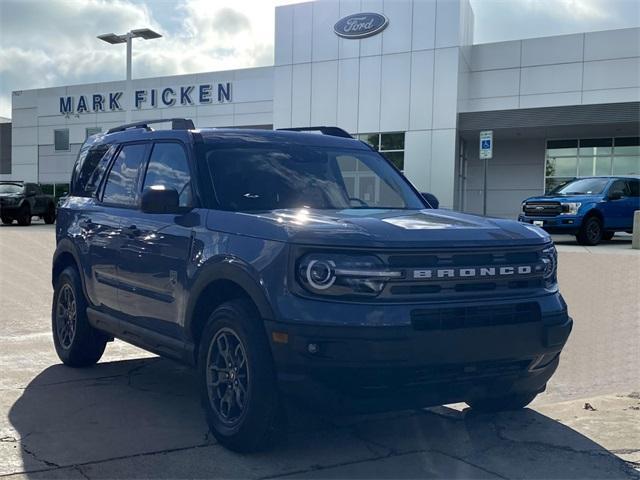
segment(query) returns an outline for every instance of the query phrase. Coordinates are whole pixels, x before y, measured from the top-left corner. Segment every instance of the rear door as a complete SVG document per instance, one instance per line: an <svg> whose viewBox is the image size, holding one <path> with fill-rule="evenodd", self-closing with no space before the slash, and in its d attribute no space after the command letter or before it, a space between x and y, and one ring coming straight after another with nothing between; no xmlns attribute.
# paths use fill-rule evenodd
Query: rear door
<svg viewBox="0 0 640 480"><path fill-rule="evenodd" d="M109 310L119 312L118 292L119 282L117 268L121 249L125 239L122 232L122 224L126 222L125 218L137 209L140 172L146 156L148 147L147 143L134 143L121 146L109 170L97 203L86 211L84 216L80 221L82 228L91 232L88 242L90 259L90 275L95 304Z"/></svg>
<svg viewBox="0 0 640 480"><path fill-rule="evenodd" d="M120 251L119 276L121 282L120 307L127 321L177 339L181 336L181 324L187 264L192 240L192 230L197 214L188 209L195 206L191 180L191 171L187 148L180 141L158 141L153 144L149 160L143 175L142 191L157 185L173 188L179 193L180 206L185 208L185 214L148 214L138 209L130 211L122 228L124 240Z"/></svg>

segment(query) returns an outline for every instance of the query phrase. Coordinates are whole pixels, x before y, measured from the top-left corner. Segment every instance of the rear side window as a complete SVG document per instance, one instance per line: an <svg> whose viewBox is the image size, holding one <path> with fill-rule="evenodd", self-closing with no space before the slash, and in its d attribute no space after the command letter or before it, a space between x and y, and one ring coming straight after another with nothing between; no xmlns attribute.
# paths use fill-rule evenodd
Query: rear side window
<svg viewBox="0 0 640 480"><path fill-rule="evenodd" d="M107 154L112 147L103 144L94 146L81 152L77 161L72 180L71 191L72 195L76 196L91 197L96 193L97 189L107 167L108 156Z"/></svg>
<svg viewBox="0 0 640 480"><path fill-rule="evenodd" d="M184 150L180 144L174 143L156 143L153 148L148 165L144 182L143 191L148 188L158 185L175 189L179 195L179 206L184 207L191 207L193 203L192 198L191 176L189 170L188 161Z"/></svg>
<svg viewBox="0 0 640 480"><path fill-rule="evenodd" d="M116 158L108 175L103 194L102 202L122 206L135 206L138 200L137 189L140 167L145 157L146 148L146 144L137 144L133 145L126 145L121 149Z"/></svg>
<svg viewBox="0 0 640 480"><path fill-rule="evenodd" d="M628 185L631 197L640 197L640 180L628 180Z"/></svg>

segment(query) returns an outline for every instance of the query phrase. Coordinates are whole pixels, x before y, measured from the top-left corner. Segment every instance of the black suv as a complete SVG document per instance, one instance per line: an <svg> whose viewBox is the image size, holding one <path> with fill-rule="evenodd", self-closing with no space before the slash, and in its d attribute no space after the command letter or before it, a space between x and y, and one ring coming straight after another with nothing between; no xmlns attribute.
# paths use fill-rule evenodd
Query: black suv
<svg viewBox="0 0 640 480"><path fill-rule="evenodd" d="M56 211L55 200L53 196L44 194L39 185L32 183L16 181L0 181L0 218L3 224L9 225L16 219L19 225L25 226L30 225L33 216L37 216L43 219L47 225L55 223Z"/></svg>
<svg viewBox="0 0 640 480"><path fill-rule="evenodd" d="M126 125L90 138L81 149L72 176L70 193L59 206L52 276L54 288L52 323L56 351L65 364L80 367L97 363L110 339L116 337L161 355L197 366L202 402L210 428L221 443L234 450L248 451L266 447L285 420L282 398L286 396L310 406L342 412L396 409L464 401L479 411L523 408L543 389L554 371L573 324L556 283L556 251L547 233L536 226L434 209L383 156L338 128L318 127L316 133L231 129L194 130L190 121L176 119L171 130L153 131L147 123Z"/></svg>

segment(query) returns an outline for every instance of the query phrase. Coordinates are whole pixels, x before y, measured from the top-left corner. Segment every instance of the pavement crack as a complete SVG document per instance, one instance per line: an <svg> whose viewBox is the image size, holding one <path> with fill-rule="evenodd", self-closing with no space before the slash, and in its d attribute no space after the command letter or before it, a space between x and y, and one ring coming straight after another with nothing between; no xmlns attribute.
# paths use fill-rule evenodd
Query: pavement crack
<svg viewBox="0 0 640 480"><path fill-rule="evenodd" d="M580 450L567 445L562 445L547 443L541 441L524 439L520 440L512 439L507 437L504 432L508 428L498 424L497 419L492 419L491 422L495 428L496 437L501 441L514 444L519 444L546 449L560 450L567 453L580 454L591 456L609 456L612 452L603 448L602 451L594 450Z"/></svg>
<svg viewBox="0 0 640 480"><path fill-rule="evenodd" d="M21 442L21 447L23 451L35 459L35 460L48 466L49 467L60 468L62 467L54 462L52 462L38 456L35 452L29 449L22 443Z"/></svg>
<svg viewBox="0 0 640 480"><path fill-rule="evenodd" d="M23 450L32 456L37 460L52 468L31 469L22 471L11 472L6 474L0 474L0 478L20 474L28 474L53 471L64 468L70 468L77 469L86 466L96 465L113 461L133 459L134 458L141 458L149 456L173 453L214 446L210 444L199 444L189 446L148 452L144 452L136 454L119 456L73 464L61 465L38 458L36 455L22 446ZM82 472L83 476L90 478L85 472Z"/></svg>
<svg viewBox="0 0 640 480"><path fill-rule="evenodd" d="M75 470L84 478L87 480L91 480L89 476L84 472L80 466L76 465L72 468Z"/></svg>

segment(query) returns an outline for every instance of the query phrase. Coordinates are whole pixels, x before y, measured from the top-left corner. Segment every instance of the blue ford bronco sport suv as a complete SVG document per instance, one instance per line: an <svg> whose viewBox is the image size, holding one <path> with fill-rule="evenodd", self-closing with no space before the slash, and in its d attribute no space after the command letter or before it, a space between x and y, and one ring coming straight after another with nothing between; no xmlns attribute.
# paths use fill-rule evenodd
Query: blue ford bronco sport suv
<svg viewBox="0 0 640 480"><path fill-rule="evenodd" d="M552 233L574 234L580 245L597 245L603 240L611 240L617 231L632 232L634 212L640 209L640 178L630 176L579 178L560 185L548 194L544 196L527 198L522 204L522 212L519 216L520 221L537 225Z"/></svg>
<svg viewBox="0 0 640 480"><path fill-rule="evenodd" d="M374 411L464 402L480 412L522 408L535 398L554 372L573 324L556 282L556 251L547 233L532 225L434 209L382 155L337 128L318 127L320 133L231 129L195 129L189 120L176 119L171 130L151 130L148 122L123 126L90 138L81 149L72 176L70 194L59 207L52 275L54 288L52 323L55 348L63 363L78 368L96 363L113 337L197 367L202 402L210 429L223 445L240 452L267 447L286 421L283 397L335 412Z"/></svg>

